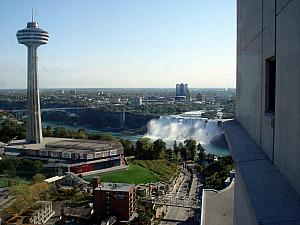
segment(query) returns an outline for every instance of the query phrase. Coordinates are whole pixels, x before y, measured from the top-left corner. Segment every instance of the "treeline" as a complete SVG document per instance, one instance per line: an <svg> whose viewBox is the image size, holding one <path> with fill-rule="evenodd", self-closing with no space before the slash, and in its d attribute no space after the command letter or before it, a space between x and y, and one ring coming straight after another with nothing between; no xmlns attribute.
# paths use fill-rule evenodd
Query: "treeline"
<svg viewBox="0 0 300 225"><path fill-rule="evenodd" d="M134 156L138 159L148 160L161 159L166 159L170 161L175 160L184 160L182 161L190 160L194 161L197 158L201 158L204 151L204 149L200 143L198 143L193 139L187 139L182 143L177 144L177 142L175 141L172 149L166 147L166 143L161 139L159 139L153 142L148 138L140 138L137 142L135 147L131 141L127 140L120 140L124 148L124 152L125 156Z"/></svg>
<svg viewBox="0 0 300 225"><path fill-rule="evenodd" d="M14 121L10 120L5 120L1 122L0 127L0 141L5 143L15 138L18 139L24 139L25 137L26 130L24 124L22 123L18 123Z"/></svg>
<svg viewBox="0 0 300 225"><path fill-rule="evenodd" d="M204 184L205 188L212 189L220 190L224 188L225 188L225 181L229 175L230 171L234 169L234 165L233 160L231 156L227 156L219 157L216 160L208 155L208 156L204 157L202 162L201 165L197 165L196 167L196 171L204 178ZM206 161L206 163L202 163L205 161Z"/></svg>
<svg viewBox="0 0 300 225"><path fill-rule="evenodd" d="M12 178L17 176L20 177L24 177L31 178L35 175L42 172L43 168L42 169L42 164L40 161L36 160L35 161L31 160L14 157L4 156L0 162L0 174L1 174L7 177L11 177Z"/></svg>
<svg viewBox="0 0 300 225"><path fill-rule="evenodd" d="M73 130L69 130L64 128L65 127L54 127L48 126L45 128L43 128L43 136L48 137L66 138L81 139L100 140L117 140L117 138L116 138L109 133L95 133L89 132L82 128L78 129L77 131Z"/></svg>

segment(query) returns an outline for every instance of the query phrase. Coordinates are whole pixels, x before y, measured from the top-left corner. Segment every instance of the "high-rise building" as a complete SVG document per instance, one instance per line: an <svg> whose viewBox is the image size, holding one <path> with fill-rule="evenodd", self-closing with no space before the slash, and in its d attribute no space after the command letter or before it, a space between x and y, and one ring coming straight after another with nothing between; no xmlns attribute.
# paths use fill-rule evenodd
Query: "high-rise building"
<svg viewBox="0 0 300 225"><path fill-rule="evenodd" d="M27 112L26 135L26 141L32 143L40 143L42 140L42 128L41 123L40 102L39 85L38 62L38 54L37 50L40 45L47 44L49 37L49 33L39 28L38 23L33 20L33 17L31 22L27 23L27 27L23 29L18 31L16 35L19 43L27 46L28 52L28 65L27 72L28 76L27 85Z"/></svg>
<svg viewBox="0 0 300 225"><path fill-rule="evenodd" d="M180 96L180 84L176 84L176 96Z"/></svg>
<svg viewBox="0 0 300 225"><path fill-rule="evenodd" d="M182 84L176 84L176 96L185 96L187 101L190 101L191 100L191 96L188 86L188 84L180 83Z"/></svg>
<svg viewBox="0 0 300 225"><path fill-rule="evenodd" d="M217 220L215 215L205 215L207 219L211 218L210 223L206 220L201 224L215 224L254 225L258 224L265 225L285 225L300 224L300 153L299 149L300 141L300 119L299 115L300 101L300 1L268 0L259 0L253 1L237 0L237 71L236 120L225 122L224 127L226 136L236 167L233 202L232 223L223 223L224 211L217 217L222 220ZM217 209L213 213L220 209L220 204ZM219 200L224 202L224 197Z"/></svg>

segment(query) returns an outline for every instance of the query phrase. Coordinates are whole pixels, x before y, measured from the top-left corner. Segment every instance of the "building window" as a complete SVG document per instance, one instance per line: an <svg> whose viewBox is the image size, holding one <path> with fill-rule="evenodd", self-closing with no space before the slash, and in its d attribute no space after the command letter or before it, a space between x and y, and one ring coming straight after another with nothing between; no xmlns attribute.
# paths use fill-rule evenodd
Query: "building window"
<svg viewBox="0 0 300 225"><path fill-rule="evenodd" d="M275 57L271 57L266 60L266 110L264 111L271 113L275 113L275 103L276 85L276 62Z"/></svg>

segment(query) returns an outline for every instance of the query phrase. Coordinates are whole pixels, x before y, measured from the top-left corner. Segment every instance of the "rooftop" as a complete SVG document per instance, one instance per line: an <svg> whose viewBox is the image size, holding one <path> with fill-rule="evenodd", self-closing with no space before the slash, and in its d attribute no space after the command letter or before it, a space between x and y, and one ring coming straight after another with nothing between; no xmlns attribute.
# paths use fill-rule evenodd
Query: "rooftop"
<svg viewBox="0 0 300 225"><path fill-rule="evenodd" d="M232 181L230 185L226 188L220 191L215 190L211 189L205 189L203 190L202 199L202 206L201 225L232 225L233 223L234 188L234 181Z"/></svg>
<svg viewBox="0 0 300 225"><path fill-rule="evenodd" d="M128 192L133 188L136 186L134 184L118 183L108 183L102 182L99 187L98 187L94 190L111 191L124 192Z"/></svg>
<svg viewBox="0 0 300 225"><path fill-rule="evenodd" d="M66 152L77 153L82 152L87 153L95 153L93 152L112 150L116 149L123 148L120 142L118 141L96 140L74 139L64 138L60 138L44 137L41 143L36 144L34 143L27 143L26 140L16 140L10 143L10 145L5 147L8 150L12 150L16 149L21 150L38 150L57 151L61 151L62 149Z"/></svg>

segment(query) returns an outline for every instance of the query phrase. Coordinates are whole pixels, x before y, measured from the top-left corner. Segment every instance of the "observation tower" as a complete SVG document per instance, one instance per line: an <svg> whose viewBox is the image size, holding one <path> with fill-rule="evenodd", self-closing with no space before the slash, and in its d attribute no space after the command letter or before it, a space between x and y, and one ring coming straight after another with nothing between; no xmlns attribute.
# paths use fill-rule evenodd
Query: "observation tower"
<svg viewBox="0 0 300 225"><path fill-rule="evenodd" d="M38 63L38 53L37 48L41 45L47 44L49 37L49 33L39 28L38 23L34 21L33 14L32 15L32 21L27 23L27 27L21 30L17 31L16 35L19 43L27 46L28 52L28 59L27 78L28 76L27 85L27 113L26 136L26 141L29 143L41 143L42 139L42 129L41 122L40 103L39 84Z"/></svg>

